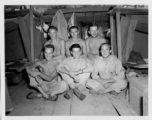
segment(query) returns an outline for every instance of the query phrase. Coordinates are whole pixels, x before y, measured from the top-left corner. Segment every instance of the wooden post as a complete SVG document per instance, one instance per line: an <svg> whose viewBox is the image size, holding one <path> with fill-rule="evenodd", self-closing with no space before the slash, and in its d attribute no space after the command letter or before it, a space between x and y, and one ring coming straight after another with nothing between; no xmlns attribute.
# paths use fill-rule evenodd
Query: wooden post
<svg viewBox="0 0 152 120"><path fill-rule="evenodd" d="M112 54L114 54L114 42L113 44L114 40L114 27L113 16L110 16L110 24L111 36L110 38L111 42L111 46Z"/></svg>
<svg viewBox="0 0 152 120"><path fill-rule="evenodd" d="M117 31L117 39L118 53L118 57L122 62L122 53L121 40L121 29L120 16L120 12L118 12L120 11L116 12L116 17Z"/></svg>
<svg viewBox="0 0 152 120"><path fill-rule="evenodd" d="M87 19L86 14L85 12L85 17L86 25L87 27Z"/></svg>
<svg viewBox="0 0 152 120"><path fill-rule="evenodd" d="M33 12L31 7L30 12L30 33L31 47L31 59L33 63L34 61L34 38L33 31L34 33L33 28Z"/></svg>

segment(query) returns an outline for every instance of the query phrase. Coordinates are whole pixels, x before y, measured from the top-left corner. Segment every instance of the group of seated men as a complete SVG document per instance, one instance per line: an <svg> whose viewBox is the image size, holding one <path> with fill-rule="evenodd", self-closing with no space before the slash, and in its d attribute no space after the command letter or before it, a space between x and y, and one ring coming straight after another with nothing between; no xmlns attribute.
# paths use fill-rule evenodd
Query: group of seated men
<svg viewBox="0 0 152 120"><path fill-rule="evenodd" d="M83 100L87 97L83 92L86 88L90 88L90 94L104 94L108 92L112 92L119 93L124 89L125 89L127 85L127 81L125 79L125 71L120 60L115 56L111 54L111 49L110 45L106 41L104 37L98 36L98 26L94 24L89 27L89 33L91 36L84 41L78 37L79 31L77 26L73 26L69 29L70 39L66 41L66 42L57 36L58 29L54 26L50 26L48 30L48 34L52 40L47 41L44 46L43 53L43 57L41 53L41 59L27 66L26 68L30 81L30 86L35 87L41 93L32 93L28 94L27 98L31 99L44 97L46 100L56 101L58 97L58 94L65 93L64 96L65 98L70 99L69 91L71 91L77 96L79 100Z"/></svg>

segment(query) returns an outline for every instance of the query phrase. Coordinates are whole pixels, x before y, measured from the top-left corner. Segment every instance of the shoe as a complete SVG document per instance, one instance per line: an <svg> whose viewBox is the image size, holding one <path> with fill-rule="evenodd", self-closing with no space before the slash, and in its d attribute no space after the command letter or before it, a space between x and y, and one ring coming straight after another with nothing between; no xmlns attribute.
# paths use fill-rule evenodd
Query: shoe
<svg viewBox="0 0 152 120"><path fill-rule="evenodd" d="M78 99L82 101L83 100L86 98L86 94L85 96L82 92L81 94L80 92L76 87L73 91L74 93L78 98Z"/></svg>
<svg viewBox="0 0 152 120"><path fill-rule="evenodd" d="M80 98L78 99L82 101L82 99L83 101L86 97L87 96L81 93L79 96L76 97Z"/></svg>
<svg viewBox="0 0 152 120"><path fill-rule="evenodd" d="M51 96L49 93L48 98L44 98L47 100L52 101L56 101L58 99L58 95Z"/></svg>
<svg viewBox="0 0 152 120"><path fill-rule="evenodd" d="M64 96L66 99L70 99L70 95L67 93L65 93Z"/></svg>
<svg viewBox="0 0 152 120"><path fill-rule="evenodd" d="M29 94L25 97L28 99L32 99L31 100L35 99L39 99L41 97L37 97L37 94L32 92L28 93Z"/></svg>

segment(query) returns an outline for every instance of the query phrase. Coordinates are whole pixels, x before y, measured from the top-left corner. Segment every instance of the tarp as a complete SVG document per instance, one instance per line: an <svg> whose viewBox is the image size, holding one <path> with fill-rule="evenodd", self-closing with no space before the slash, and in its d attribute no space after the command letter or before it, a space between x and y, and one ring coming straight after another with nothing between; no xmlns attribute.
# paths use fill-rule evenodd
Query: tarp
<svg viewBox="0 0 152 120"><path fill-rule="evenodd" d="M26 55L25 50L23 46L23 43L21 35L19 28L19 26L16 30L16 27L14 30L12 29L13 30L9 29L10 30L12 31L7 31L7 33L5 33L5 61L7 62L14 61L18 59L26 58ZM16 23L11 23L14 24Z"/></svg>
<svg viewBox="0 0 152 120"><path fill-rule="evenodd" d="M121 32L122 48L122 63L123 63L125 64L128 60L130 53L131 52L133 48L134 40L135 29L137 24L137 20L131 19L132 18L123 17L122 15L121 22Z"/></svg>
<svg viewBox="0 0 152 120"><path fill-rule="evenodd" d="M57 37L58 37L65 40L65 41L68 40L68 36L67 25L68 27L67 22L62 12L63 11L58 10L53 18L51 25L54 26L56 26L58 29Z"/></svg>
<svg viewBox="0 0 152 120"><path fill-rule="evenodd" d="M76 19L76 14L74 12L68 22L68 29L73 26L78 26L77 17Z"/></svg>
<svg viewBox="0 0 152 120"><path fill-rule="evenodd" d="M19 21L20 31L21 31L24 44L27 56L29 61L31 62L31 46L30 31L30 17L28 13L26 16L19 19ZM46 41L44 38L43 33L41 33L37 28L36 30L36 25L39 25L39 23L37 23L41 21L35 21L34 20L33 27L34 43L34 59L37 59L39 56L41 52L43 46Z"/></svg>
<svg viewBox="0 0 152 120"><path fill-rule="evenodd" d="M78 26L78 22L76 16L76 14L74 12L68 22L68 31L69 33L69 28L73 26ZM80 29L78 30L80 31L78 36L80 39L80 33L81 33ZM69 34L68 32L68 36L71 36Z"/></svg>
<svg viewBox="0 0 152 120"><path fill-rule="evenodd" d="M5 22L5 33L11 32L12 31L18 29L18 24L17 24L13 22Z"/></svg>
<svg viewBox="0 0 152 120"><path fill-rule="evenodd" d="M19 29L20 36L17 38L16 38L17 36L10 36L11 32L9 34L5 34L6 36L5 45L7 49L6 51L5 58L6 56L6 61L14 61L18 59L23 58L26 56L27 60L31 62L31 46L30 29L30 17L28 13L27 15L23 17L17 18L18 19ZM41 33L37 28L36 30L36 25L39 25L39 21L35 21L34 19L33 26L34 42L34 59L37 59L39 56L41 52L43 46L46 41L44 38L43 33ZM11 39L10 42L8 42L8 37ZM12 37L12 39L10 38L11 37ZM8 29L7 27L6 29ZM9 44L7 43L11 43ZM23 52L24 50L24 54ZM12 49L13 48L15 49Z"/></svg>

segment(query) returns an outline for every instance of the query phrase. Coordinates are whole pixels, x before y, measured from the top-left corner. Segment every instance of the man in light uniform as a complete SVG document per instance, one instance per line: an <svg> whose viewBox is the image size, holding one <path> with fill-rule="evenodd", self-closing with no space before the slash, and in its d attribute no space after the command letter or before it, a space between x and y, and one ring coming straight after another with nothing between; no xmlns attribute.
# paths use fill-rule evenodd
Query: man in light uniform
<svg viewBox="0 0 152 120"><path fill-rule="evenodd" d="M76 43L80 45L82 49L81 57L86 57L87 56L86 49L86 45L85 41L79 38L78 37L79 31L77 26L73 26L69 28L69 32L71 36L71 37L68 41L67 40L65 44L66 48L66 56L69 57L71 56L69 48L72 47L70 46Z"/></svg>
<svg viewBox="0 0 152 120"><path fill-rule="evenodd" d="M89 59L93 61L96 57L96 55L97 57L99 53L98 50L99 52L99 47L100 47L102 43L106 43L106 39L105 38L100 36L100 35L97 34L99 33L98 26L96 24L92 24L89 28L89 31L88 31L91 36L88 38L87 37L86 41L87 55Z"/></svg>
<svg viewBox="0 0 152 120"><path fill-rule="evenodd" d="M28 94L27 98L31 99L41 97L43 96L46 99L54 101L57 100L57 94L65 92L67 90L68 86L65 81L57 81L58 74L57 73L56 68L59 63L55 60L53 58L54 46L50 44L47 44L44 48L44 55L45 59L41 60L39 60L33 63L26 67L26 70L28 74L30 81L30 86L37 88L41 94L36 94L32 93Z"/></svg>
<svg viewBox="0 0 152 120"><path fill-rule="evenodd" d="M86 82L90 76L90 74L93 70L94 69L90 62L87 58L84 58L80 57L81 52L81 48L79 44L74 44L70 47L70 51L72 55L72 56L63 60L57 68L57 70L61 75L64 81L66 81L71 89L72 89L75 94L80 100L84 100L86 96L85 95L81 93L81 89L82 90L86 89Z"/></svg>
<svg viewBox="0 0 152 120"><path fill-rule="evenodd" d="M92 89L91 90L90 93L97 93L97 94L101 93L101 94L109 92L114 92L118 93L122 90L126 88L127 84L127 81L125 79L125 71L120 60L115 56L114 55L110 55L111 51L110 49L110 45L107 43L103 43L100 48L99 51L100 56L95 59L94 64L94 72L92 74L92 79L89 79L87 83L87 86Z"/></svg>

